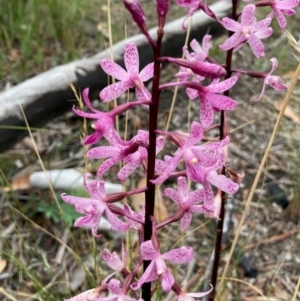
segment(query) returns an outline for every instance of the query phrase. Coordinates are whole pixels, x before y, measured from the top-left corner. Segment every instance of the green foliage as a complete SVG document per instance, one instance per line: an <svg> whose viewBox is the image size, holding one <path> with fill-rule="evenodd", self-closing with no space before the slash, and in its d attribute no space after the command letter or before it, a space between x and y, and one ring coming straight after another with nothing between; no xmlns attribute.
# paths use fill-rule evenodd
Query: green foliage
<svg viewBox="0 0 300 301"><path fill-rule="evenodd" d="M49 0L45 1L35 0L0 0L0 63L3 67L0 72L0 77L10 74L17 82L33 74L79 57L82 51L86 46L87 41L91 37L87 34L90 30L87 19L85 17L85 13L91 4L91 1L81 0ZM20 78L20 71L22 71L22 78Z"/></svg>

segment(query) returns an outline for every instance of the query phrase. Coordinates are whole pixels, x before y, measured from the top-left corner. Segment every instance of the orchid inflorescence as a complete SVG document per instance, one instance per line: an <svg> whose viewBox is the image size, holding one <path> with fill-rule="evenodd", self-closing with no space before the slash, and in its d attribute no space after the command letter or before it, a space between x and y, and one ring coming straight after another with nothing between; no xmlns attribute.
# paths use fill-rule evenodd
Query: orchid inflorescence
<svg viewBox="0 0 300 301"><path fill-rule="evenodd" d="M154 62L139 71L139 58L137 46L130 42L126 44L124 54L125 69L109 59L104 59L100 63L103 70L118 81L104 88L100 93L101 102L109 102L119 97L129 89L135 89L136 100L118 105L109 112L99 111L92 107L89 97L89 88L82 92L84 103L93 112L89 113L73 108L73 111L81 117L94 119L94 133L84 139L84 145L94 145L104 138L109 145L92 147L87 153L88 159L105 159L99 166L96 178L88 173L84 175L84 186L90 197L86 198L63 194L62 199L66 202L74 205L77 212L84 215L75 221L75 227L90 227L94 236L99 239L98 229L101 218L104 214L114 230L122 232L131 230L138 232L140 258L135 264L134 269L130 271L126 263L128 253L122 241L122 256L105 248L102 254L103 259L114 272L102 280L99 286L73 297L69 301L141 300L148 301L152 299L151 283L159 279L162 291L167 292L173 291L179 301L195 300L211 293L213 301L215 286L204 292L185 292L177 282L168 266L168 262L179 264L187 263L193 259L195 250L189 245L163 252L160 245L159 230L168 224L179 222L182 229L186 230L190 227L193 215L201 214L207 218L221 219L220 210L225 200L224 194L235 194L238 190L237 173L226 168L227 158L227 147L230 142L225 112L234 109L238 102L230 97L228 92L238 81L241 76L255 77L263 79L263 89L255 101L261 100L267 84L279 92L285 90L286 86L280 77L272 75L278 65L277 58L271 58L272 67L270 72L266 74L258 71L250 71L233 68L232 64L222 65L209 55L212 37L208 34L203 37L202 46L195 40L191 41L191 53L186 45L183 49L184 59L161 56L160 47L163 36L163 29L169 6L169 0L156 0L156 9L158 17L158 32L157 41L153 40L146 27L146 19L142 6L138 0L123 0L125 6L153 49ZM225 17L221 21L207 5L206 0L177 0L178 6L190 9L181 27L186 28L187 21L198 9L203 11L230 32L229 38L218 47L230 56L248 43L254 55L258 59L265 56L265 47L261 40L270 37L273 31L271 27L272 20L275 16L282 30L286 27L285 15L289 16L295 13L293 9L299 4L300 0L265 0L246 5L241 12L237 12L237 0L233 0L232 18ZM171 87L185 87L188 99L198 101L200 110L199 119L191 123L189 132L161 130L157 128L157 116L160 91ZM119 180L123 182L140 167L147 175L147 186L125 192L106 195L103 176L111 167L120 162L124 163L118 173ZM115 120L118 115L138 106L146 107L149 111L150 124L148 130L139 130L135 136L129 140L123 139L115 128ZM158 224L154 216L155 186L162 184L169 178L177 179L177 189L166 187L162 196L176 202L177 210L172 215ZM160 83L160 70L162 61L177 65L181 68L176 75L177 81L169 83ZM138 193L146 193L146 202L142 212L135 212L128 204L122 205L116 203L125 198ZM178 147L176 152L159 159L154 156L163 151L166 138ZM264 19L256 21L256 7L267 6L271 8L271 13ZM207 139L208 132L217 126L220 130L220 140ZM146 88L144 83L154 77L152 93ZM216 113L222 116L220 124L214 124ZM199 184L195 190L190 190L188 182ZM185 169L177 171L180 161L184 162ZM144 273L138 272L144 262ZM218 190L215 196L213 187ZM122 277L122 282L115 277Z"/></svg>

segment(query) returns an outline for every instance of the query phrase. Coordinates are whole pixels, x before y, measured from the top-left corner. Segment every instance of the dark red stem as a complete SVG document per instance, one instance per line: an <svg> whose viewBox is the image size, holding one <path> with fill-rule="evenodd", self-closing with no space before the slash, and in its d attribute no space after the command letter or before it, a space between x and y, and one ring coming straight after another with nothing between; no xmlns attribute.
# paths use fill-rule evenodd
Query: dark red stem
<svg viewBox="0 0 300 301"><path fill-rule="evenodd" d="M220 257L221 252L222 238L225 210L226 195L222 190L221 197L222 201L221 203L220 214L216 230L216 240L215 247L214 260L212 269L211 284L214 287L209 296L209 301L214 301L216 294L216 287ZM220 122L220 140L224 139L228 134L228 126L226 118L226 114L225 111L221 111ZM226 68L227 74L225 79L231 77L232 70L231 69L233 48L227 52L226 61ZM237 20L238 16L237 15L237 8L238 0L232 0L232 19ZM223 167L220 172L221 174L225 175L225 167ZM224 95L229 96L229 90L225 92L224 91ZM229 37L234 33L229 32Z"/></svg>
<svg viewBox="0 0 300 301"><path fill-rule="evenodd" d="M158 59L161 55L161 44L164 33L163 28L158 28L157 35L157 40L156 47L153 47L154 55L154 71L152 93L152 103L149 107L149 142L148 155L147 178L147 185L148 189L145 194L145 213L144 236L144 241L150 240L152 235L152 223L150 219L151 216L154 216L155 196L155 185L149 181L154 179L155 172L154 167L155 167L156 149L156 135L158 115L159 101L160 92L159 88L160 76L160 63ZM147 283L144 283L142 287L142 299L145 301L151 301L151 282ZM144 261L143 264L144 272L150 263L149 261Z"/></svg>

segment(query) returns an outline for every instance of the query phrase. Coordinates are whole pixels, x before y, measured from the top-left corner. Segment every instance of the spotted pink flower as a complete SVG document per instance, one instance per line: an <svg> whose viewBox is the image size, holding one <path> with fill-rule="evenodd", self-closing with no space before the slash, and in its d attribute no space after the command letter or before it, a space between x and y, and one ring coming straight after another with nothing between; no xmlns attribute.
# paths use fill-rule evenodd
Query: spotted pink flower
<svg viewBox="0 0 300 301"><path fill-rule="evenodd" d="M264 57L265 53L264 51L265 49L263 43L259 40L269 37L273 32L272 28L267 26L270 25L272 18L266 18L260 21L256 22L255 11L255 5L249 4L243 10L241 16L241 24L234 20L226 17L222 19L222 25L228 30L235 33L223 43L219 47L224 51L226 51L233 48L235 52L246 42L248 42L255 56L258 58Z"/></svg>
<svg viewBox="0 0 300 301"><path fill-rule="evenodd" d="M141 256L143 260L151 260L151 262L147 268L144 273L133 288L135 290L139 289L144 283L151 282L156 280L161 276L161 284L164 291L169 292L171 289L175 281L172 275L169 271L165 263L165 259L173 263L181 264L189 262L194 256L193 248L189 247L182 247L178 249L174 249L168 252L161 254L159 249L153 245L152 241L149 240L142 243L140 248Z"/></svg>
<svg viewBox="0 0 300 301"><path fill-rule="evenodd" d="M275 15L277 19L279 25L281 29L285 29L287 25L287 23L284 15L291 16L295 14L295 10L292 9L294 8L300 4L300 0L273 0L275 1L271 2L271 6L273 10L269 17L273 17L275 13Z"/></svg>
<svg viewBox="0 0 300 301"><path fill-rule="evenodd" d="M130 88L135 88L136 94L138 100L151 100L151 96L149 92L146 88L143 83L153 77L153 63L149 64L139 73L139 59L137 47L134 43L127 43L125 47L124 58L125 66L127 71L114 62L108 59L103 59L100 64L104 71L111 76L119 80L119 82L112 84L105 88L100 92L100 97L103 102L107 102L117 98L118 97Z"/></svg>
<svg viewBox="0 0 300 301"><path fill-rule="evenodd" d="M276 58L271 58L270 60L272 64L272 68L271 68L270 72L265 75L263 86L262 90L259 96L253 101L260 101L263 96L265 91L266 85L270 85L273 88L278 91L282 91L287 90L287 87L283 81L279 76L275 76L271 75L277 68L278 66L278 62Z"/></svg>
<svg viewBox="0 0 300 301"><path fill-rule="evenodd" d="M204 206L198 204L205 202L205 195L204 190L200 189L191 192L188 190L188 186L185 177L178 177L177 181L178 185L178 190L171 188L165 188L163 195L170 198L179 206L179 210L183 211L184 213L180 221L181 226L184 231L188 229L192 219L192 212L203 213L211 213L214 208L207 208Z"/></svg>
<svg viewBox="0 0 300 301"><path fill-rule="evenodd" d="M129 228L129 224L119 219L117 214L113 213L111 210L113 205L109 205L110 196L106 196L106 194L104 186L105 182L101 180L90 180L88 183L88 179L91 175L87 173L84 176L84 186L85 190L90 194L90 198L86 198L82 197L72 196L64 194L61 195L62 199L66 202L74 205L76 211L82 214L85 214L85 216L78 218L75 222L74 227L91 227L93 235L96 237L101 237L101 235L97 235L97 231L102 215L105 213L108 220L111 224L113 229L120 231L125 231ZM125 195L121 198L119 200L127 196Z"/></svg>

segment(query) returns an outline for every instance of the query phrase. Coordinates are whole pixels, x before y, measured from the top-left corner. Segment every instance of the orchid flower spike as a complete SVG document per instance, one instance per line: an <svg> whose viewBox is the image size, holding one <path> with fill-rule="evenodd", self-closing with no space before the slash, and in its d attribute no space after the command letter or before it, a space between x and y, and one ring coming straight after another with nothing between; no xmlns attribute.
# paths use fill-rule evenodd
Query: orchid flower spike
<svg viewBox="0 0 300 301"><path fill-rule="evenodd" d="M265 56L265 48L263 44L260 40L268 37L272 35L273 31L271 27L267 27L270 25L272 18L266 18L260 21L256 22L255 11L255 5L249 4L243 10L241 16L241 23L227 17L222 19L222 24L226 29L235 33L222 44L219 46L223 51L227 51L233 48L234 51L236 51L246 42L248 42L254 54L257 58L261 58Z"/></svg>
<svg viewBox="0 0 300 301"><path fill-rule="evenodd" d="M120 81L112 84L105 88L100 92L100 97L103 102L108 102L112 100L117 98L126 91L131 88L135 88L136 94L138 100L144 100L151 101L151 96L149 92L146 88L143 83L153 77L154 65L153 63L148 64L140 73L139 70L139 57L137 48L134 43L127 43L125 47L124 60L127 71L114 62L108 59L103 59L100 64L102 68L106 73Z"/></svg>
<svg viewBox="0 0 300 301"><path fill-rule="evenodd" d="M270 72L265 75L264 80L263 87L261 92L259 96L253 101L258 101L262 99L263 96L265 91L266 85L270 85L273 88L278 91L283 91L287 90L287 86L279 76L275 76L271 75L277 68L278 66L278 62L276 58L271 58L270 60L272 64L272 68L271 68Z"/></svg>

